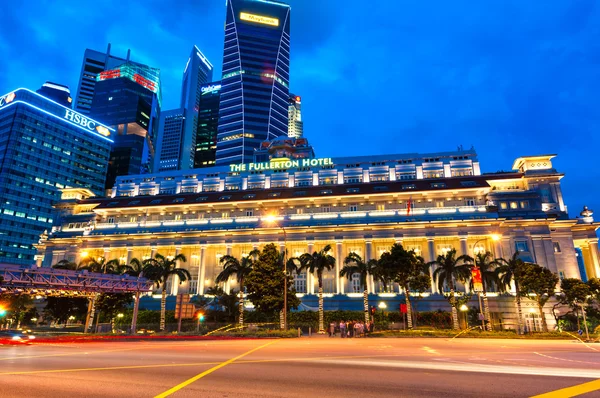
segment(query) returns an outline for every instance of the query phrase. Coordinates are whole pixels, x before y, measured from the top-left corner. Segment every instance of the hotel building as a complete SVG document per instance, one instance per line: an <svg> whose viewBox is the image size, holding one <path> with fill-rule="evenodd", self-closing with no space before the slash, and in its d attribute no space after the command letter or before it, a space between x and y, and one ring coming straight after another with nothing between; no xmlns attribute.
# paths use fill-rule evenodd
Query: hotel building
<svg viewBox="0 0 600 398"><path fill-rule="evenodd" d="M33 245L37 243L41 234L53 226L53 205L61 199L61 188L79 187L101 196L104 191L106 169L114 132L108 127L66 106L27 89L20 88L0 97L0 264L33 264L36 251ZM43 90L65 87L57 85L50 86L46 83Z"/></svg>
<svg viewBox="0 0 600 398"><path fill-rule="evenodd" d="M40 243L39 266L50 266L63 259L80 261L82 254L127 262L133 258L146 259L157 253L172 256L183 252L189 261L179 265L188 269L193 277L189 283L168 286L171 295L183 290L196 294L204 294L221 270L219 259L224 255L243 256L273 241L293 256L318 250L329 244L336 261L335 271L325 274L326 308L361 308L359 280L338 277L345 256L354 251L367 260L377 258L395 242L413 249L429 262L454 247L462 255L489 249L496 257L510 257L517 250L526 261L534 261L565 278L600 277L597 229L589 211L581 218L569 219L560 184L563 174L554 169L551 155L517 158L510 172L482 173L476 153L470 150L442 153L363 156L359 157L284 160L146 175L119 177L111 198L97 198L84 191L66 191L71 197L79 195L79 200L67 200L58 205L60 213L48 238ZM315 304L316 276L301 274L295 276L295 288L305 304ZM380 284L370 280L368 288L372 294L399 300L401 291L395 285L385 292ZM438 297L439 306L447 305L434 286L430 297ZM276 214L276 224L267 224L264 216ZM226 291L236 287L234 280L223 285ZM578 265L578 252L583 258L583 270Z"/></svg>

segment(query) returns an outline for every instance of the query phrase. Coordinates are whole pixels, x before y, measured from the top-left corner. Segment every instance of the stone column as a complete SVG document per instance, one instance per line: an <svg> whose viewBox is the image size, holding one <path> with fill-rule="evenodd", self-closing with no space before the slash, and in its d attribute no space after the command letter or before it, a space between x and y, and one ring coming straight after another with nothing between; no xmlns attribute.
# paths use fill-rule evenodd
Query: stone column
<svg viewBox="0 0 600 398"><path fill-rule="evenodd" d="M106 262L110 260L110 248L108 247L104 247L103 250L103 256Z"/></svg>
<svg viewBox="0 0 600 398"><path fill-rule="evenodd" d="M370 240L365 240L365 260L363 261L367 262L373 259L372 248L372 241ZM374 295L375 291L375 286L374 279L372 275L369 275L367 279L367 284L368 292Z"/></svg>
<svg viewBox="0 0 600 398"><path fill-rule="evenodd" d="M336 292L339 294L344 294L344 282L340 276L340 272L342 267L343 261L343 245L342 241L336 241L336 266L335 270L336 274L335 273L336 283Z"/></svg>
<svg viewBox="0 0 600 398"><path fill-rule="evenodd" d="M436 259L435 247L434 238L432 237L428 237L427 240L428 249L429 261L435 261ZM431 282L431 290L432 294L438 293L438 288L437 290L436 282L433 277L433 267L430 267L429 272L430 272Z"/></svg>
<svg viewBox="0 0 600 398"><path fill-rule="evenodd" d="M201 246L200 251L199 274L197 287L197 291L196 293L200 295L204 295L205 281L205 274L206 246Z"/></svg>
<svg viewBox="0 0 600 398"><path fill-rule="evenodd" d="M311 274L307 271L306 280L307 278L307 294L314 294L315 290L314 288L315 280L314 282L315 276ZM310 241L308 242L307 243L307 253L311 255L312 255L313 251L314 242Z"/></svg>
<svg viewBox="0 0 600 398"><path fill-rule="evenodd" d="M494 241L494 254L493 252L494 258L502 258L504 257L502 247L501 239Z"/></svg>
<svg viewBox="0 0 600 398"><path fill-rule="evenodd" d="M590 269L593 271L594 275L588 275L588 279L593 277L600 278L600 256L598 242L600 241L596 238L596 239L588 239L589 249L590 255L592 262Z"/></svg>
<svg viewBox="0 0 600 398"><path fill-rule="evenodd" d="M176 296L178 294L180 279L176 276L172 276L171 294ZM175 257L181 253L181 247L176 247L175 253ZM176 263L176 268L180 268L180 264L178 260Z"/></svg>
<svg viewBox="0 0 600 398"><path fill-rule="evenodd" d="M129 247L128 246L127 251L126 265L129 265L133 257L133 248Z"/></svg>

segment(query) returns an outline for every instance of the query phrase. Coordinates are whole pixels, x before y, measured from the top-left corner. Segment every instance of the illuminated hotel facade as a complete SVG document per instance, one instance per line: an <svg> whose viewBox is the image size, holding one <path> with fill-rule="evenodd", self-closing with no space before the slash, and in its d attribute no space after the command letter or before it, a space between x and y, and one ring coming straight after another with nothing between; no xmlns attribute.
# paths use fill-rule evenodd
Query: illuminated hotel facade
<svg viewBox="0 0 600 398"><path fill-rule="evenodd" d="M36 251L33 245L37 243L41 234L53 226L53 205L61 199L61 188L77 187L89 190L97 195L103 195L106 171L114 130L68 107L32 91L21 88L0 97L0 264L32 265Z"/></svg>
<svg viewBox="0 0 600 398"><path fill-rule="evenodd" d="M172 283L168 288L171 295L183 291L204 295L222 269L218 261L223 255L244 256L268 243L276 243L293 256L318 250L329 244L336 259L335 271L325 274L326 309L360 307L362 302L358 278L347 279L338 277L345 256L354 251L367 260L377 258L395 242L413 249L429 262L454 247L461 255L489 249L496 257L510 257L517 250L526 261L534 261L565 278L600 277L597 227L588 211L583 218L569 219L559 183L563 175L552 168L553 155L518 158L510 172L481 173L476 153L471 151L424 154L386 155L342 158L304 159L257 164L234 165L157 174L119 177L111 198L96 198L81 190L79 200L66 200L59 205L60 215L48 239L40 243L40 266L50 266L63 259L78 261L84 256L103 257L127 262L133 258L146 259L157 253L170 256L183 253L189 261L179 265L190 270L192 280L181 285ZM314 303L317 288L315 275L295 275L295 287L304 303ZM375 296L401 298L397 285L385 293L380 284L370 279L368 289ZM437 297L441 306L448 305L433 286L430 299ZM265 216L276 214L276 225L266 223ZM223 284L226 291L235 288L235 281ZM578 254L583 256L584 270L578 266Z"/></svg>

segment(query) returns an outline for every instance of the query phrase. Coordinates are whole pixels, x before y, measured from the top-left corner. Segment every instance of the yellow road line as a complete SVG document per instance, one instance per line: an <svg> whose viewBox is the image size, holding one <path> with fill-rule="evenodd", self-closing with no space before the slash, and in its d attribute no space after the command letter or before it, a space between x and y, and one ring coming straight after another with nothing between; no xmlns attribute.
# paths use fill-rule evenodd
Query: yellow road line
<svg viewBox="0 0 600 398"><path fill-rule="evenodd" d="M538 395L537 395L530 398L568 398L595 391L600 390L600 380L594 380L596 381L589 382L574 386Z"/></svg>
<svg viewBox="0 0 600 398"><path fill-rule="evenodd" d="M38 355L22 356L10 357L0 358L0 361L12 360L21 359L42 358L49 357L68 356L83 355L88 355L106 353L114 352L131 351L139 349L139 347L135 348L106 350L96 351L88 351L84 350L84 352L71 352L67 353L47 354Z"/></svg>
<svg viewBox="0 0 600 398"><path fill-rule="evenodd" d="M157 398L163 398L168 396L178 391L192 383L217 370L224 367L233 362L265 347L275 343L278 340L275 340L250 350L238 356L228 360L189 379L166 391L154 397Z"/></svg>

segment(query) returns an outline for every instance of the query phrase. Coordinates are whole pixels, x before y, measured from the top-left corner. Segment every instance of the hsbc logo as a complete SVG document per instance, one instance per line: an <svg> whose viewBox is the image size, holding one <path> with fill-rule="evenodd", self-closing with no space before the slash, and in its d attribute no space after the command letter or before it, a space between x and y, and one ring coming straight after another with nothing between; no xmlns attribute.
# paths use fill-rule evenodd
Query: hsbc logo
<svg viewBox="0 0 600 398"><path fill-rule="evenodd" d="M91 131L95 130L97 124L93 120L89 119L84 116L73 111L67 109L65 113L64 118L74 123Z"/></svg>
<svg viewBox="0 0 600 398"><path fill-rule="evenodd" d="M10 103L15 99L16 95L14 92L13 92L0 97L0 107L2 107Z"/></svg>

